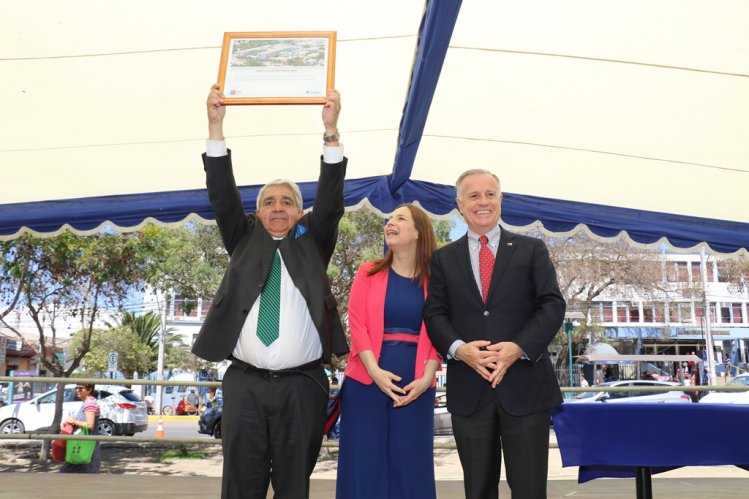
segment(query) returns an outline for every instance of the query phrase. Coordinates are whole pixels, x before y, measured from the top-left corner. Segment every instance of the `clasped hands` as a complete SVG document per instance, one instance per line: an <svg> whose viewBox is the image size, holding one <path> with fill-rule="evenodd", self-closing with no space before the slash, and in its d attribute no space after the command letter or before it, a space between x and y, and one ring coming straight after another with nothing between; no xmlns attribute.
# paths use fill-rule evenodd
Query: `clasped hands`
<svg viewBox="0 0 749 499"><path fill-rule="evenodd" d="M402 388L394 384L401 381L401 377L389 371L377 367L376 371L370 374L374 382L383 393L393 400L393 407L401 407L407 405L415 400L431 386L431 379L424 377L416 379Z"/></svg>
<svg viewBox="0 0 749 499"><path fill-rule="evenodd" d="M489 341L483 340L469 342L459 346L455 352L457 359L465 363L475 370L480 376L491 384L494 389L502 380L509 367L522 357L523 351L520 346L513 342L501 342L493 344Z"/></svg>

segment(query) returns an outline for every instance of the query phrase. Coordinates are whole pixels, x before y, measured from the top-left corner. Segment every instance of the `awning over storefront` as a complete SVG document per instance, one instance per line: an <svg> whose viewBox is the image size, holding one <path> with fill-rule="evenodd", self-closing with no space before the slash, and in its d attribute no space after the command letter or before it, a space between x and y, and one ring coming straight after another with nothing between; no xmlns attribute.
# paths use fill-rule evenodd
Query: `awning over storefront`
<svg viewBox="0 0 749 499"><path fill-rule="evenodd" d="M666 339L670 340L687 339L704 339L705 331L699 328L689 327L608 327L604 329L604 335L610 339ZM714 327L711 330L714 341L738 339L749 339L749 327Z"/></svg>

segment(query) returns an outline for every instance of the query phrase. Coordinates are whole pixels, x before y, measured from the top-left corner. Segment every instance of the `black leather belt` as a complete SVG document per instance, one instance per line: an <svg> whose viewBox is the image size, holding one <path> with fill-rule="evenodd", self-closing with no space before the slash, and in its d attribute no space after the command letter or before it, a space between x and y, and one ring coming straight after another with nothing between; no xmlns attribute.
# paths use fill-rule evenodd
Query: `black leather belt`
<svg viewBox="0 0 749 499"><path fill-rule="evenodd" d="M322 359L318 359L314 361L296 367L277 370L273 370L260 368L230 356L229 358L234 366L249 372L268 377L277 377L298 374L302 374L322 366Z"/></svg>

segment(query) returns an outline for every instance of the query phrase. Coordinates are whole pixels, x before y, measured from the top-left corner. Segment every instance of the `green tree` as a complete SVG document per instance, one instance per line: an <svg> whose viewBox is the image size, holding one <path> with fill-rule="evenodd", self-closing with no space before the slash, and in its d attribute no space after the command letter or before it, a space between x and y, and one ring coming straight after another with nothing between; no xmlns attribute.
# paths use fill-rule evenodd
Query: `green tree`
<svg viewBox="0 0 749 499"><path fill-rule="evenodd" d="M142 373L150 373L156 369L157 363L161 325L161 320L158 314L154 312L148 312L142 315L138 315L133 312L121 312L116 318L115 325L107 323L110 328L117 327L122 327L127 328L135 333L139 342L147 347L150 351L150 362L146 369L138 371ZM170 327L165 330L165 356L169 355L170 350L175 349L184 349L185 345L180 335L174 333L175 329Z"/></svg>
<svg viewBox="0 0 749 499"><path fill-rule="evenodd" d="M171 293L185 297L185 303L196 305L198 297L210 301L218 286L228 262L228 256L225 250L217 227L192 223L175 229L162 229L150 226L144 229L157 235L161 244L160 251L156 254L161 258L150 262L148 280L151 285L167 294Z"/></svg>
<svg viewBox="0 0 749 499"><path fill-rule="evenodd" d="M339 234L336 248L327 272L331 282L331 288L337 300L340 314L345 327L347 323L347 309L349 292L358 267L363 262L376 259L382 256L385 249L383 231L386 219L368 209L362 209L357 211L346 213L339 224ZM451 220L433 221L438 246L449 242L449 235L454 223Z"/></svg>
<svg viewBox="0 0 749 499"><path fill-rule="evenodd" d="M151 368L151 348L142 342L136 333L130 328L125 325L107 329L95 329L91 330L90 348L81 361L87 372L106 372L108 367L108 357L110 352L118 352L118 370L122 372L125 377L132 378L134 372L145 373ZM87 332L82 330L73 334L71 338L71 347L75 350L79 350L85 338Z"/></svg>
<svg viewBox="0 0 749 499"><path fill-rule="evenodd" d="M57 377L68 377L77 370L83 358L90 349L94 324L102 311L120 308L131 289L142 284L150 254L159 247L152 234L139 232L127 235L105 234L83 237L65 232L55 238L44 239L26 235L2 243L3 258L0 262L0 274L3 278L0 303L12 303L16 311L30 318L38 333L38 357L48 372ZM81 326L81 341L78 348L69 350L64 363L54 354L64 349L57 329L60 322L73 320ZM57 431L62 414L63 384L59 384L51 432ZM0 318L2 325L21 336L20 332L7 319L10 309L6 308ZM45 440L41 455L46 457L49 444Z"/></svg>
<svg viewBox="0 0 749 499"><path fill-rule="evenodd" d="M177 369L185 371L198 371L202 369L208 369L212 367L213 363L202 359L193 354L188 347L177 347L169 349L165 353L165 368L172 370Z"/></svg>

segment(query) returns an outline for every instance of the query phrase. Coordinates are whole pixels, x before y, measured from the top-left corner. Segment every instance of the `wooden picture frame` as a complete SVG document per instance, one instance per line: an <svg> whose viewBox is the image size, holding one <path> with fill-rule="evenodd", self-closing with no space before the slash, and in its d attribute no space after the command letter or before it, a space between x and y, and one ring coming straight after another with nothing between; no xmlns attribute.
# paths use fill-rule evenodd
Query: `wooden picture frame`
<svg viewBox="0 0 749 499"><path fill-rule="evenodd" d="M336 32L226 32L224 36L220 64L218 82L225 96L224 103L228 105L259 104L325 104L327 92L334 87Z"/></svg>

